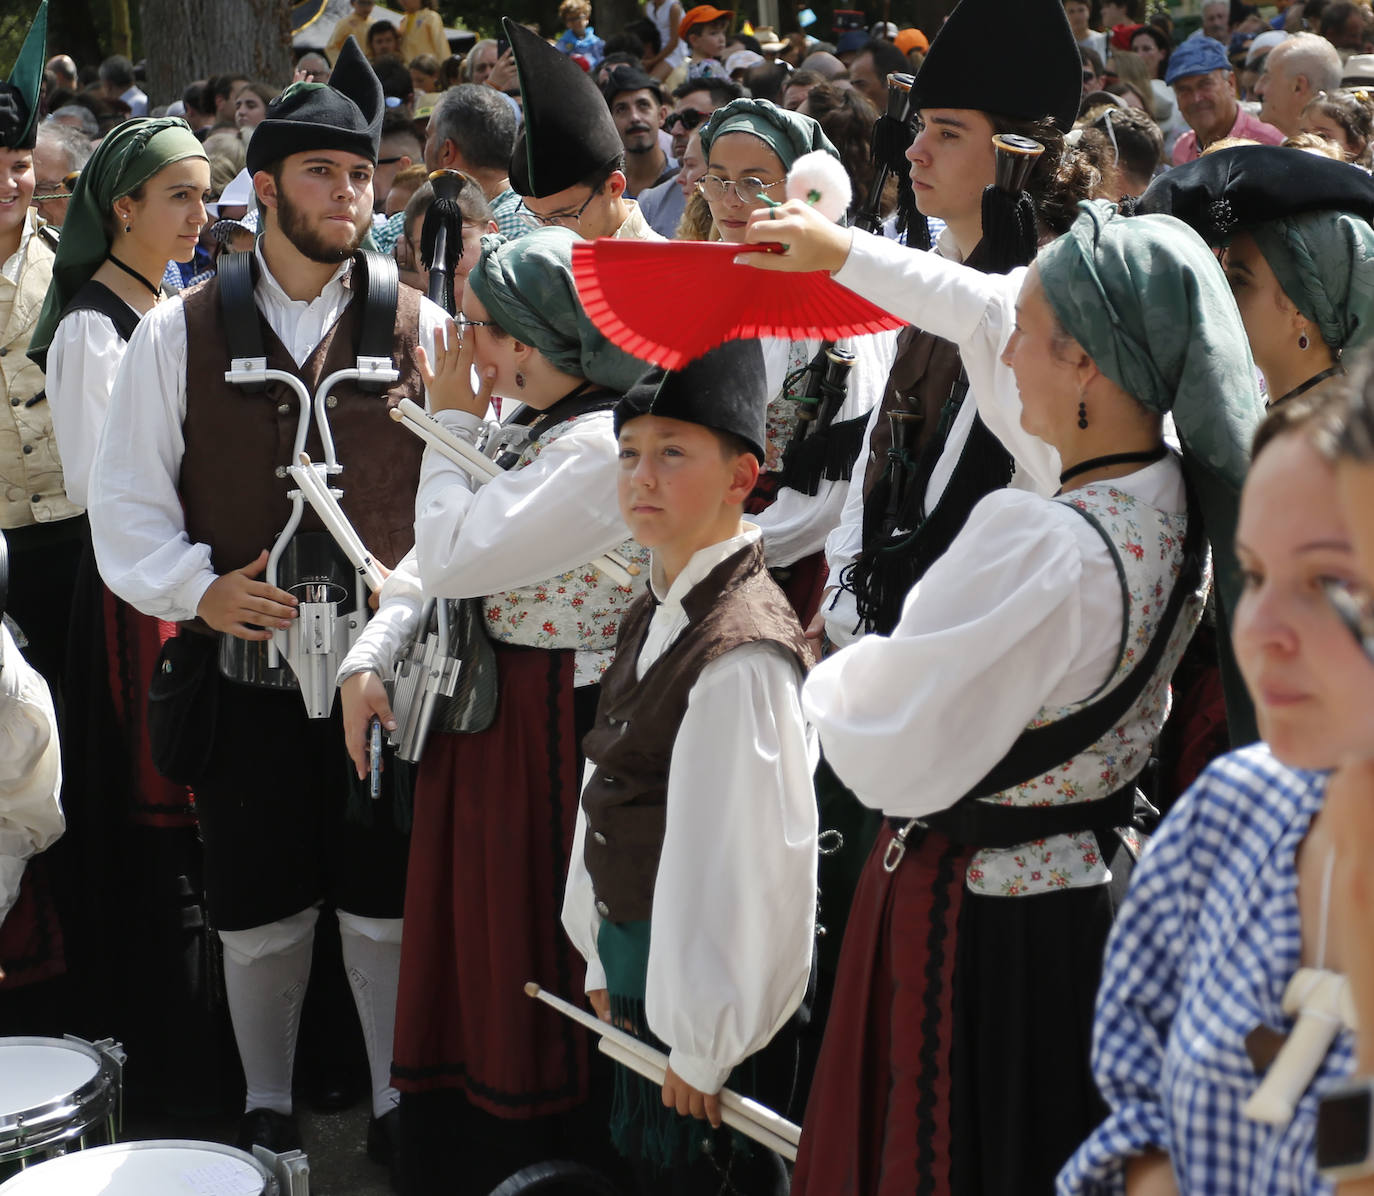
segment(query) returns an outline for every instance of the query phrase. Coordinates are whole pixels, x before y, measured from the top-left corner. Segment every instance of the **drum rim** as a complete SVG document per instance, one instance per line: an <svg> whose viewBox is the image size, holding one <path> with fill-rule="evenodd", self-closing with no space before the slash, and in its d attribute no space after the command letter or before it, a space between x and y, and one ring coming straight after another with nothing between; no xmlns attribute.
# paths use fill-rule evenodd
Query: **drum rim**
<svg viewBox="0 0 1374 1196"><path fill-rule="evenodd" d="M77 1037L0 1036L0 1050L7 1046L37 1046L66 1049L85 1055L98 1065L91 1078L73 1091L40 1105L12 1114L0 1114L0 1162L15 1161L85 1135L109 1117L118 1099L122 1078L118 1064L93 1044Z"/></svg>
<svg viewBox="0 0 1374 1196"><path fill-rule="evenodd" d="M72 1160L80 1160L90 1156L100 1156L158 1149L199 1150L209 1154L224 1155L250 1165L263 1181L262 1196L278 1196L280 1189L277 1179L268 1167L251 1154L224 1143L197 1139L158 1139L115 1143L94 1147L39 1163L0 1185L0 1192L4 1192L13 1183L30 1175L43 1172L44 1167L55 1171L53 1165Z"/></svg>

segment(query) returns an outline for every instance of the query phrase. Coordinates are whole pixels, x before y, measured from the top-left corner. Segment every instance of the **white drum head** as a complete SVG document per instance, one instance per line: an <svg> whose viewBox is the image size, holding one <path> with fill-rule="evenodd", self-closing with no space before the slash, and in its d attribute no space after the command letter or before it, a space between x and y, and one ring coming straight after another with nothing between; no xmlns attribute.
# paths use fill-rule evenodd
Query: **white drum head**
<svg viewBox="0 0 1374 1196"><path fill-rule="evenodd" d="M229 1147L213 1143L159 1141L119 1144L77 1152L33 1166L0 1186L2 1196L260 1196L276 1187L267 1171L250 1156Z"/></svg>
<svg viewBox="0 0 1374 1196"><path fill-rule="evenodd" d="M95 1078L100 1069L100 1061L88 1049L57 1039L43 1041L0 1039L0 1119L29 1112L71 1095Z"/></svg>

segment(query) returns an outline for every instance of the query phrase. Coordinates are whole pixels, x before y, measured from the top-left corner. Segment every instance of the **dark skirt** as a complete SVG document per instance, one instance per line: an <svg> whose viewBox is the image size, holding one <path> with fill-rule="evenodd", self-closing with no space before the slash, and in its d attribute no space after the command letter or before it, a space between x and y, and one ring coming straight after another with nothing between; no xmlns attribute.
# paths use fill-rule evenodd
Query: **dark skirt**
<svg viewBox="0 0 1374 1196"><path fill-rule="evenodd" d="M497 714L491 729L477 734L432 735L417 773L392 1080L404 1094L459 1088L475 1106L498 1117L526 1119L567 1110L586 1101L588 1080L587 1035L572 1022L525 995L524 984L533 980L567 999L582 1002L584 966L561 927L561 907L580 793L582 757L573 682L573 653L496 645L499 685ZM584 722L594 714L595 687L575 691Z"/></svg>
<svg viewBox="0 0 1374 1196"><path fill-rule="evenodd" d="M1019 898L988 897L967 892L964 872L973 851L936 832L913 832L904 859L891 874L882 865L894 832L886 826L879 833L851 908L827 1030L807 1110L793 1187L794 1196L947 1196L1049 1196L1057 1170L1104 1115L1089 1068L1092 1015L1103 947L1130 870L1130 856L1122 849L1112 858L1113 884Z"/></svg>

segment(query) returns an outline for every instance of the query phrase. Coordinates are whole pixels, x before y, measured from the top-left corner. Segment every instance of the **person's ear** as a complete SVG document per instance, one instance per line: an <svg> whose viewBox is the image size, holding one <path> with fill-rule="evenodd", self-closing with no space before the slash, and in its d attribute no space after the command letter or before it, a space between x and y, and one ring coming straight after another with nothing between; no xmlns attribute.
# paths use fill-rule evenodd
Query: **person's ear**
<svg viewBox="0 0 1374 1196"><path fill-rule="evenodd" d="M500 231L497 223L494 219L487 222L488 226L486 231L490 233L497 233Z"/></svg>
<svg viewBox="0 0 1374 1196"><path fill-rule="evenodd" d="M728 505L742 504L753 491L757 483L761 470L760 462L753 452L743 452L734 458L731 473L731 479L726 498Z"/></svg>
<svg viewBox="0 0 1374 1196"><path fill-rule="evenodd" d="M277 209L278 192L276 180L272 173L264 169L255 173L252 177L252 181L256 195L262 207L273 211Z"/></svg>
<svg viewBox="0 0 1374 1196"><path fill-rule="evenodd" d="M627 187L627 180L625 174L618 170L612 172L603 188L613 200L618 199L623 195Z"/></svg>
<svg viewBox="0 0 1374 1196"><path fill-rule="evenodd" d="M660 105L659 110L659 118L658 127L661 129L670 111L669 105Z"/></svg>

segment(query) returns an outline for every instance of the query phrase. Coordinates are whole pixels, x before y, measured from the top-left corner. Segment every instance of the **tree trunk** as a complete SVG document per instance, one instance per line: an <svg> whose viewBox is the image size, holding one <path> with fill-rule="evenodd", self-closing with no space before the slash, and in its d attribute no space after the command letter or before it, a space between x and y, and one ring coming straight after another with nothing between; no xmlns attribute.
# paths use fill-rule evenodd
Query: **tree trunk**
<svg viewBox="0 0 1374 1196"><path fill-rule="evenodd" d="M128 0L110 0L113 54L132 57L132 32L130 22L130 12Z"/></svg>
<svg viewBox="0 0 1374 1196"><path fill-rule="evenodd" d="M292 59L290 49L290 0L140 0L142 46L147 62L149 105L165 104L179 98L188 82L218 74L237 73L282 88L292 81Z"/></svg>

